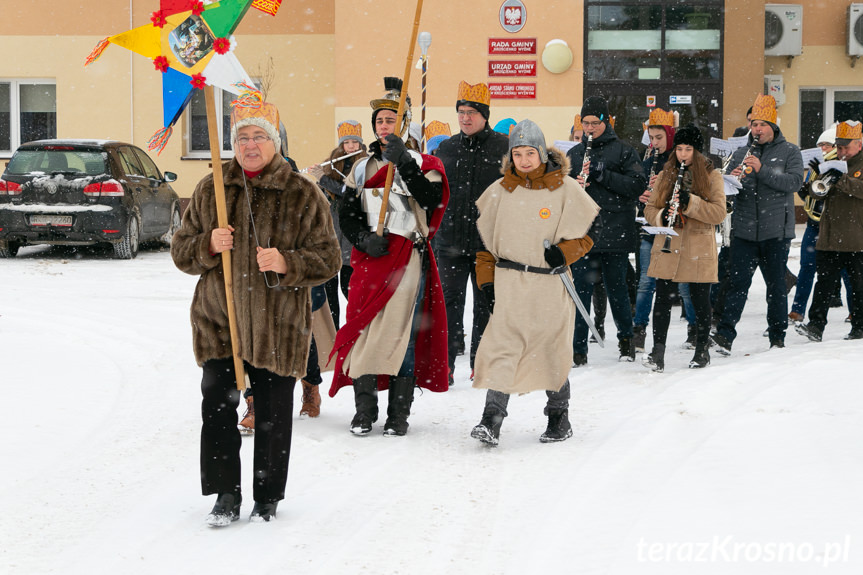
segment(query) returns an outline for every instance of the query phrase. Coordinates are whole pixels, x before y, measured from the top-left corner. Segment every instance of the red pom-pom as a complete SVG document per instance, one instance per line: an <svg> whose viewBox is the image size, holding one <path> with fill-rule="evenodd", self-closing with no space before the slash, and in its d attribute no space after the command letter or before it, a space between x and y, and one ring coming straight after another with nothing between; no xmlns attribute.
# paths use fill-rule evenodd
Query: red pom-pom
<svg viewBox="0 0 863 575"><path fill-rule="evenodd" d="M169 62L166 56L160 55L153 60L154 65L155 69L163 73L167 72L169 66Z"/></svg>
<svg viewBox="0 0 863 575"><path fill-rule="evenodd" d="M150 18L152 23L156 27L162 28L166 23L166 17L164 11L160 10L152 13Z"/></svg>
<svg viewBox="0 0 863 575"><path fill-rule="evenodd" d="M228 52L230 48L230 42L228 38L216 38L214 42L213 50L217 53L222 55Z"/></svg>
<svg viewBox="0 0 863 575"><path fill-rule="evenodd" d="M192 86L197 89L203 89L206 84L206 78L201 74L193 74L191 82Z"/></svg>

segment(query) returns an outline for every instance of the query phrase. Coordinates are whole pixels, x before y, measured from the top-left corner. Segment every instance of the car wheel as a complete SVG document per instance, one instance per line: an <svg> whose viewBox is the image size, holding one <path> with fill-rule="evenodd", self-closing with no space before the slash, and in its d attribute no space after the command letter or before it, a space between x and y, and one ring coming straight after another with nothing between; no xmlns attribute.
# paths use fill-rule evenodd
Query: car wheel
<svg viewBox="0 0 863 575"><path fill-rule="evenodd" d="M131 259L135 258L138 252L139 242L139 231L137 215L133 214L129 218L127 224L127 231L123 238L118 242L113 244L115 258L120 259Z"/></svg>
<svg viewBox="0 0 863 575"><path fill-rule="evenodd" d="M16 256L20 247L20 243L16 241L10 240L0 240L0 258L12 258Z"/></svg>
<svg viewBox="0 0 863 575"><path fill-rule="evenodd" d="M164 244L170 248L173 237L180 228L182 223L179 206L175 205L173 209L169 229L159 240Z"/></svg>

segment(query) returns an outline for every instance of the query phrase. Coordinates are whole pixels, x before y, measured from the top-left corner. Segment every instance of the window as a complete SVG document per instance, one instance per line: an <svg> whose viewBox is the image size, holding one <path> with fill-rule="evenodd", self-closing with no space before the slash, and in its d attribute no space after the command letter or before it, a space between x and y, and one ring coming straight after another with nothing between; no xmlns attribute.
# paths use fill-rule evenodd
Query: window
<svg viewBox="0 0 863 575"><path fill-rule="evenodd" d="M0 154L11 154L22 144L34 140L56 138L56 83L52 80L35 80L31 79L11 80L0 79Z"/></svg>
<svg viewBox="0 0 863 575"><path fill-rule="evenodd" d="M800 132L798 140L800 147L804 149L814 147L818 136L828 127L834 123L848 120L863 121L863 90L848 88L807 88L800 91Z"/></svg>
<svg viewBox="0 0 863 575"><path fill-rule="evenodd" d="M211 158L208 125L204 92L200 90L195 90L186 112L187 145L186 156L197 158ZM230 120L231 102L236 98L235 94L220 89L214 88L216 114L221 120L219 124L222 147L221 157L229 159L232 155L232 149L230 139Z"/></svg>

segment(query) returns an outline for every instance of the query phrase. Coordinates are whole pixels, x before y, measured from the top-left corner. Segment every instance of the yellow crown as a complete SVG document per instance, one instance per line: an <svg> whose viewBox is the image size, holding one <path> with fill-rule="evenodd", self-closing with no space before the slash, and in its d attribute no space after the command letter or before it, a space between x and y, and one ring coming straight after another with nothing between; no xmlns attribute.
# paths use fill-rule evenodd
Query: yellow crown
<svg viewBox="0 0 863 575"><path fill-rule="evenodd" d="M847 121L841 123L837 126L836 139L859 140L863 137L863 124L857 121Z"/></svg>
<svg viewBox="0 0 863 575"><path fill-rule="evenodd" d="M458 93L457 100L465 100L470 102L474 102L490 106L490 93L487 85L483 83L479 83L475 85L471 85L463 81L461 81L458 88Z"/></svg>
<svg viewBox="0 0 863 575"><path fill-rule="evenodd" d="M773 96L767 95L759 95L756 100L752 108L751 121L759 120L776 124L777 116L776 102Z"/></svg>
<svg viewBox="0 0 863 575"><path fill-rule="evenodd" d="M361 140L362 138L362 127L358 122L351 120L342 121L338 126L338 137L340 141L343 138L355 138Z"/></svg>
<svg viewBox="0 0 863 575"><path fill-rule="evenodd" d="M427 141L434 137L440 135L451 136L451 131L449 125L440 121L436 120L430 123L425 129L425 136Z"/></svg>
<svg viewBox="0 0 863 575"><path fill-rule="evenodd" d="M576 114L574 118L573 126L573 130L576 131L583 131L583 127L581 121L581 116L580 114Z"/></svg>
<svg viewBox="0 0 863 575"><path fill-rule="evenodd" d="M674 127L674 123L675 119L674 114L671 110L667 112L659 108L657 108L651 111L647 124L649 126L661 126Z"/></svg>

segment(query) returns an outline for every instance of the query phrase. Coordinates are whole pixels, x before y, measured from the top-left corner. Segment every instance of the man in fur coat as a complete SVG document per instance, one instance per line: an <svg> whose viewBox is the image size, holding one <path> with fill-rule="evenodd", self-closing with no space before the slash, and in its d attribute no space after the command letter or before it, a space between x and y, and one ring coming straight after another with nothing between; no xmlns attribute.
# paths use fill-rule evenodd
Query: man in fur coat
<svg viewBox="0 0 863 575"><path fill-rule="evenodd" d="M280 154L279 115L274 105L258 100L257 105L247 108L248 96L235 102L231 118L231 139L236 157L223 165L228 227L219 228L212 174L199 182L184 216L182 227L173 238L171 252L175 265L184 272L200 276L191 305L194 355L203 369L202 388L201 474L203 495L218 494L217 502L207 520L210 526L226 526L238 518L241 503L240 456L241 437L237 427L238 392L233 364L221 254L230 250L239 353L254 392L256 411L252 521L268 521L274 517L278 502L284 498L290 453L294 383L306 373L312 321L310 289L334 276L340 268L340 254L327 201L316 185L294 171Z"/></svg>
<svg viewBox="0 0 863 575"><path fill-rule="evenodd" d="M331 397L344 385L353 385L357 411L349 428L356 436L369 434L378 416L377 390L390 390L384 435L402 436L406 434L415 385L434 391L448 390L446 312L435 260L429 242L438 228L449 197L449 192L443 166L438 158L408 151L402 139L410 122L409 103L402 126L396 126L402 80L389 77L384 79L387 92L383 98L371 100L372 122L377 140L370 145L371 156L358 161L348 176L339 216L342 232L354 246L351 261L354 271L351 278L345 326L339 330L333 351L336 361ZM394 177L387 207L387 217L383 234L376 234L389 161L394 164Z"/></svg>

